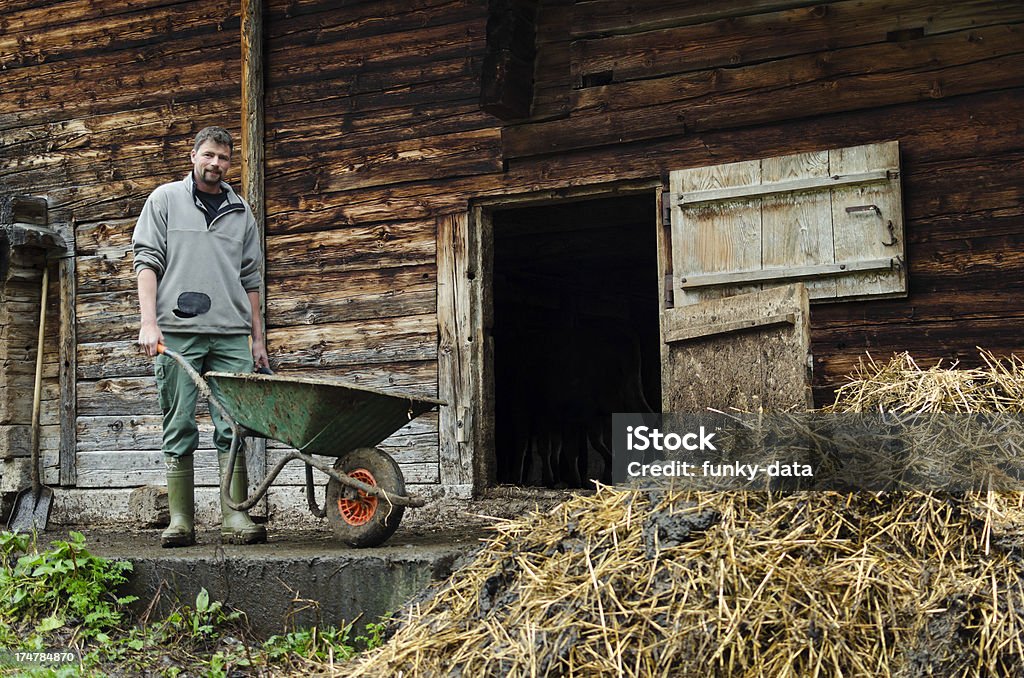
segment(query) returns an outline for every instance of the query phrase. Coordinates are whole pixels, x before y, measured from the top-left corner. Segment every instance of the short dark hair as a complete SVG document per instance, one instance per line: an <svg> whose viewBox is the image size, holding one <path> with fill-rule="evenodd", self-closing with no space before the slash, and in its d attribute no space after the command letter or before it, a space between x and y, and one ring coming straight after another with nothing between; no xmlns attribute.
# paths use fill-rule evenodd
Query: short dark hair
<svg viewBox="0 0 1024 678"><path fill-rule="evenodd" d="M218 144L228 146L231 151L233 151L233 141L230 133L224 128L217 126L208 126L199 131L195 138L193 147L193 151L198 151L201 145L207 141L212 141Z"/></svg>

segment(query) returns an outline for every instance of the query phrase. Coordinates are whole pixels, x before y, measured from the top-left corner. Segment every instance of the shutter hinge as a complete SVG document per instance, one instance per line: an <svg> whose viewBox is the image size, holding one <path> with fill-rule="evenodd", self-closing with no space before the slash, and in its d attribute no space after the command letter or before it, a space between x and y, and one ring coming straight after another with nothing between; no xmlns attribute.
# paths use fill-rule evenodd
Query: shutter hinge
<svg viewBox="0 0 1024 678"><path fill-rule="evenodd" d="M671 192L663 189L661 199L661 221L663 226L671 226L671 212L672 208L671 201Z"/></svg>

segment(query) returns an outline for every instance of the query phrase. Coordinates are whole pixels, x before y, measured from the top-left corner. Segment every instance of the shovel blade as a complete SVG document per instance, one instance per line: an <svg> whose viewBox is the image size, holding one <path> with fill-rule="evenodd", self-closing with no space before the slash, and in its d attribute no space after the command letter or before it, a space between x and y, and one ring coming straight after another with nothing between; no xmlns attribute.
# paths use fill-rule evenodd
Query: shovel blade
<svg viewBox="0 0 1024 678"><path fill-rule="evenodd" d="M28 532L33 530L40 531L45 531L47 526L52 505L53 493L51 488L43 486L37 494L31 489L22 490L18 495L8 523L8 529L12 531Z"/></svg>

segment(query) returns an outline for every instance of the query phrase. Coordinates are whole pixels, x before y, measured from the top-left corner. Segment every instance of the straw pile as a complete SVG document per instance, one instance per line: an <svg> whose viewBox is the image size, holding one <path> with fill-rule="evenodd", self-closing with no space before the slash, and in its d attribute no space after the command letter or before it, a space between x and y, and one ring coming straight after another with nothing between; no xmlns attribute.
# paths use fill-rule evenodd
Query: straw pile
<svg viewBox="0 0 1024 678"><path fill-rule="evenodd" d="M698 476L688 482L689 489L853 490L917 490L962 492L974 490L1016 491L1024 480L1024 362L1015 357L1001 360L982 350L983 367L974 369L945 369L939 364L924 370L907 354L897 355L886 364L862 362L851 381L839 389L836 403L819 411L775 413L720 413L719 456L708 461L766 465L775 460L794 461L814 468L813 478L779 478L737 479L733 477L706 478ZM708 457L703 451L689 457Z"/></svg>
<svg viewBox="0 0 1024 678"><path fill-rule="evenodd" d="M987 492L958 496L922 493L815 493L624 491L603 487L591 496L577 496L553 510L497 524L494 536L470 563L425 599L399 614L391 641L344 672L349 675L466 676L622 675L629 676L947 676L1018 675L1024 662L1024 494ZM864 388L848 387L839 394L857 407L922 406L977 407L971 397L1012 407L1007 394L1022 391L1020 363L999 364L1001 387L979 395L987 382L971 372L953 376L916 368L905 356L857 376ZM944 406L940 391L950 395Z"/></svg>
<svg viewBox="0 0 1024 678"><path fill-rule="evenodd" d="M1024 413L1024 360L1016 356L1001 359L984 350L979 349L984 368L958 369L957 363L945 369L941 362L928 369L921 368L908 353L895 355L888 363L879 364L869 357L867 363L861 362L851 379L837 391L836 402L823 410L833 412L856 412L883 411L899 413Z"/></svg>

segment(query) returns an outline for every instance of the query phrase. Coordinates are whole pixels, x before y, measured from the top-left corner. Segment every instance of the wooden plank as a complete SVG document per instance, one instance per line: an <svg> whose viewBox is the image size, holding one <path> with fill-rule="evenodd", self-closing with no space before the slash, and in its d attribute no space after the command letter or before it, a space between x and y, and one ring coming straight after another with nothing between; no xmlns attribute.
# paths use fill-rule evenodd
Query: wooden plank
<svg viewBox="0 0 1024 678"><path fill-rule="evenodd" d="M535 81L531 120L536 121L563 117L568 114L570 106L569 97L572 86L572 76L570 66L570 32L573 21L573 0L544 0L538 16L537 27L537 50L534 73Z"/></svg>
<svg viewBox="0 0 1024 678"><path fill-rule="evenodd" d="M734 263L714 271L701 268L702 260L691 262L690 273L683 273L675 288L691 296L695 291L732 286L742 293L744 285L808 279L816 286L808 290L813 299L842 298L846 300L880 294L905 294L905 262L902 227L902 202L898 193L899 163L897 142L879 144L791 155L701 169L676 171L669 176L716 184L715 188L688 191L680 184L682 214L677 216L685 248L699 251L702 223L712 206L722 211L721 225L716 220L709 238L721 237L757 239L760 249L744 263ZM713 252L745 251L745 243L719 242ZM719 189L717 175L750 174ZM748 224L749 234L729 230L736 223ZM863 285L864 281L884 279L886 285ZM881 226L887 221L893 224L891 233ZM853 158L842 165L832 158ZM817 285L816 278L837 278ZM682 303L690 303L694 297L683 296ZM854 168L852 172L839 171L842 166ZM732 290L720 290L720 297Z"/></svg>
<svg viewBox="0 0 1024 678"><path fill-rule="evenodd" d="M849 262L820 264L808 266L777 267L731 273L692 275L682 279L680 287L685 290L692 290L752 283L765 283L775 281L790 281L828 277L835 277L839 278L864 272L872 272L883 271L890 272L902 270L903 264L899 259L891 258Z"/></svg>
<svg viewBox="0 0 1024 678"><path fill-rule="evenodd" d="M73 486L76 482L76 472L75 459L77 444L77 381L76 286L75 243L69 243L73 255L59 260L59 297L60 303L58 360L59 364L60 412L59 477L61 486Z"/></svg>
<svg viewBox="0 0 1024 678"><path fill-rule="evenodd" d="M407 423L379 445L399 463L419 462L437 460L437 450L436 445L437 439L439 415L438 411L431 411L423 414ZM269 440L268 449L281 451L293 449L285 444L275 440ZM423 444L432 442L434 446L432 455L424 456ZM339 454L344 452L339 450Z"/></svg>
<svg viewBox="0 0 1024 678"><path fill-rule="evenodd" d="M436 305L436 276L435 265L427 265L365 271L346 271L326 277L308 278L289 276L283 280L271 279L268 286L268 318L272 326L307 324L417 315L434 312Z"/></svg>
<svg viewBox="0 0 1024 678"><path fill-rule="evenodd" d="M160 7L168 4L167 0L135 0L130 5L109 7L97 6L94 0L64 0L60 5L60 13L59 20L61 24L75 24L82 23L95 25L96 19L107 19L121 15L136 15L147 16ZM5 31L12 35L19 33L27 33L37 35L51 28L55 22L52 6L45 4L41 5L33 0L7 0L4 5L5 13Z"/></svg>
<svg viewBox="0 0 1024 678"><path fill-rule="evenodd" d="M265 332L267 325L267 292L265 227L264 154L264 28L263 18L264 4L262 0L244 0L241 4L241 67L242 73L241 118L241 192L252 211L257 226L261 255L258 318L254 319ZM267 469L266 440L258 439L251 442L245 459L250 490L257 488L263 482ZM267 506L267 498L261 501L265 513Z"/></svg>
<svg viewBox="0 0 1024 678"><path fill-rule="evenodd" d="M468 427L473 391L471 357L472 326L470 317L469 244L468 237L469 219L467 213L442 216L437 221L437 251L438 397L448 404L440 409L439 428L439 451L440 481L443 486L471 485L473 481L473 448Z"/></svg>
<svg viewBox="0 0 1024 678"><path fill-rule="evenodd" d="M133 256L129 253L119 258L112 258L106 255L94 256L77 256L76 267L78 274L78 292L83 295L92 295L106 293L114 293L123 294L132 293L136 288L136 281L133 269Z"/></svg>
<svg viewBox="0 0 1024 678"><path fill-rule="evenodd" d="M834 264L831 203L829 192L807 194L776 194L762 200L762 265L763 269L780 268L799 269L809 266ZM816 177L829 176L828 152L821 151L809 153L762 159L762 179L769 185L802 177ZM810 298L834 298L836 287L834 279L805 281Z"/></svg>
<svg viewBox="0 0 1024 678"><path fill-rule="evenodd" d="M43 63L89 61L96 56L124 50L138 51L166 38L167 26L173 23L175 39L180 40L193 36L209 38L221 32L237 28L237 21L211 7L197 6L182 7L168 2L163 6L153 6L142 12L120 13L105 13L101 22L56 20L51 16L49 20L32 32L10 32L6 30L0 36L0 59L5 63L8 71Z"/></svg>
<svg viewBox="0 0 1024 678"><path fill-rule="evenodd" d="M108 155L99 156L107 172L97 175L97 165L92 163L93 179L110 187L110 181L117 181L122 192L128 192L145 182L147 176L160 174L159 182L174 178L181 171L180 162L173 165L169 162L169 149L178 148L187 149L196 130L207 122L223 121L235 110L222 101L201 103L181 101L172 103L158 102L151 106L112 111L101 114L13 128L3 133L12 152L1 161L27 162L31 168L45 161L51 171L60 171L62 165L77 165L82 158L83 149L118 153L117 165L111 168ZM79 218L78 223L87 229L90 221L111 220L124 215L115 207L112 212L92 220Z"/></svg>
<svg viewBox="0 0 1024 678"><path fill-rule="evenodd" d="M78 382L78 413L80 417L105 415L109 416L160 415L155 379L151 373L145 376L114 377L95 380L83 380ZM421 361L368 365L344 366L326 370L314 367L300 368L279 372L283 376L331 378L373 388L391 388L429 397L437 397L437 374L435 361ZM55 388L46 388L44 392L44 400L57 399L59 395ZM3 422L3 405L7 391L0 388L0 422ZM203 415L208 411L205 399L200 398L196 409ZM24 406L24 398L15 393L14 399ZM26 408L23 416L27 422L28 412ZM276 359L271 355L272 365Z"/></svg>
<svg viewBox="0 0 1024 678"><path fill-rule="evenodd" d="M480 57L455 54L446 58L436 55L430 61L369 65L355 74L344 74L334 78L326 77L308 82L284 82L276 84L266 92L266 102L269 140L277 139L278 124L286 135L295 124L301 128L304 120L329 118L332 114L343 123L337 129L322 130L329 135L350 129L358 133L378 126L374 118L389 109L423 106L475 98L479 91L473 75L479 71Z"/></svg>
<svg viewBox="0 0 1024 678"><path fill-rule="evenodd" d="M299 366L326 368L345 365L358 365L407 361L432 360L437 359L437 317L432 313L417 316L291 327L272 330L269 335L269 349L280 369L286 370Z"/></svg>
<svg viewBox="0 0 1024 678"><path fill-rule="evenodd" d="M138 302L127 290L113 292L95 293L80 292L77 296L76 311L78 322L77 331L78 341L84 343L108 342L138 336L139 320Z"/></svg>
<svg viewBox="0 0 1024 678"><path fill-rule="evenodd" d="M573 113L568 119L505 128L503 136L504 156L511 158L700 132L771 123L799 116L805 117L976 93L1024 85L1024 56L1019 24L930 36L906 43L887 43L835 50L826 61L818 54L802 55L770 62L586 89L574 92Z"/></svg>
<svg viewBox="0 0 1024 678"><path fill-rule="evenodd" d="M968 0L961 2L925 0L897 0L893 2L848 0L795 8L767 8L763 11L717 19L713 15L718 7L705 7L705 16L693 17L683 25L636 33L608 34L572 41L572 67L574 79L578 84L594 73L610 73L611 83L714 68L731 68L740 63L758 63L805 53L820 53L841 48L898 40L900 33L923 36L1024 21L1024 8L1018 3L999 2L995 0ZM677 5L671 8L677 16L686 15L687 9Z"/></svg>
<svg viewBox="0 0 1024 678"><path fill-rule="evenodd" d="M316 221L294 219L301 215L275 214L273 234L267 237L267 246L271 259L268 263L271 276L297 276L320 275L330 271L367 270L434 263L436 256L436 227L432 220L402 221L388 221L338 229L337 224L349 223L342 212L332 210L326 213L310 214ZM314 224L321 226L314 238L299 228L309 229ZM277 235L293 229L297 232ZM335 226L327 230L321 230L328 226Z"/></svg>
<svg viewBox="0 0 1024 678"><path fill-rule="evenodd" d="M465 10L470 8L481 14L479 5L471 0L379 0L373 3L362 2L346 3L324 2L320 0L294 0L286 5L273 4L267 8L268 37L273 41L281 41L297 33L307 33L305 43L316 43L317 28L327 25L334 26L355 38L391 33L405 29L448 22L465 16Z"/></svg>
<svg viewBox="0 0 1024 678"><path fill-rule="evenodd" d="M79 469L77 488L135 487L145 485L157 485L162 486L166 484L166 461L162 452L148 450L144 451L129 449L113 449L81 450L78 454L77 464ZM213 487L217 485L219 480L217 455L215 449L199 449L194 453L195 485Z"/></svg>
<svg viewBox="0 0 1024 678"><path fill-rule="evenodd" d="M923 367L930 361L941 359L948 365L959 360L964 368L980 364L977 347L992 351L997 355L1020 355L1019 327L1021 318L972 319L970 337L965 337L963 320L958 319L938 321L920 320L876 326L849 326L828 330L815 330L814 353L821 359L816 361L816 384L843 384L843 376L849 374L859 359L866 359L865 351L877 361L884 361L894 352L909 351Z"/></svg>
<svg viewBox="0 0 1024 678"><path fill-rule="evenodd" d="M435 179L463 175L502 172L501 151L501 130L496 128L485 128L434 137L382 143L362 148L322 149L315 155L283 158L269 157L267 161L267 179L280 189L302 193L307 192L346 190L426 179Z"/></svg>
<svg viewBox="0 0 1024 678"><path fill-rule="evenodd" d="M78 413L80 417L103 416L160 415L155 377L151 374L147 376L124 377L93 380L79 380L78 385ZM208 412L204 399L200 399L197 410L203 413Z"/></svg>
<svg viewBox="0 0 1024 678"><path fill-rule="evenodd" d="M147 484L164 485L164 455L159 451L161 418L157 416L131 418L130 434L121 429L118 436L105 435L103 442L132 441L135 446L112 449L95 442L81 449L78 455L79 487L123 487ZM407 482L437 483L437 413L427 413L414 420L379 445L399 463ZM196 485L213 486L217 481L217 459L212 444L212 424L207 417L201 417L200 447L195 453ZM305 485L305 471L300 461L287 465L274 485ZM289 448L276 441L268 441L267 464L273 466L286 454ZM112 429L124 418L97 418L82 425L90 427L105 426ZM318 486L326 481L320 473L316 472Z"/></svg>
<svg viewBox="0 0 1024 678"><path fill-rule="evenodd" d="M372 62L376 67L406 65L482 53L485 45L486 16L482 13L477 16L464 14L456 18L457 22L396 31L385 35L371 36L363 40L348 40L344 26L322 26L308 33L305 45L294 37L285 42L270 44L267 57L273 61L275 67L268 73L267 86L270 90L285 82L294 84L355 75L365 68L368 54L373 54Z"/></svg>
<svg viewBox="0 0 1024 678"><path fill-rule="evenodd" d="M810 5L820 5L820 1L804 0L720 0L714 3L667 3L656 0L585 0L575 4L572 38L583 38L593 35L616 34L659 30L676 26L708 22L716 20Z"/></svg>
<svg viewBox="0 0 1024 678"><path fill-rule="evenodd" d="M132 252L132 234L137 220L135 218L121 219L114 218L98 222L82 223L77 224L75 241L76 253L80 256L84 255L99 256L116 259L123 258ZM95 134L90 131L90 135Z"/></svg>
<svg viewBox="0 0 1024 678"><path fill-rule="evenodd" d="M96 55L90 59L89 70L98 73L118 73L117 77L82 78L80 65L73 62L53 62L13 69L6 74L4 82L10 85L9 96L0 102L0 126L19 126L29 124L43 124L54 115L53 98L76 93L62 102L65 116L81 117L127 110L134 106L146 107L163 104L176 96L187 102L201 98L204 92L195 84L202 81L202 72L226 82L237 81L238 46L235 40L209 27L218 38L212 42L207 34L188 40L179 41L159 59L139 58L138 53L128 50ZM49 87L39 88L39 82L55 83ZM199 62L199 52L205 57Z"/></svg>
<svg viewBox="0 0 1024 678"><path fill-rule="evenodd" d="M752 318L747 318L704 325L691 325L679 326L675 325L663 331L664 343L670 344L714 335L718 336L758 328L765 328L778 325L795 323L796 317L795 313L783 313Z"/></svg>
<svg viewBox="0 0 1024 678"><path fill-rule="evenodd" d="M105 450L160 450L162 445L162 415L139 415L113 416L105 415L92 417L78 417L78 452ZM213 424L208 414L197 416L200 449L213 449Z"/></svg>
<svg viewBox="0 0 1024 678"><path fill-rule="evenodd" d="M129 450L99 450L79 453L78 463L80 470L78 488L91 488L135 487L145 485L165 485L166 477L164 455L159 452L133 452ZM200 487L216 487L218 480L218 468L215 450L197 450L194 459L196 485ZM437 483L437 462L413 462L399 465L406 482L410 484ZM286 466L275 486L287 486L304 485L304 468L298 461ZM323 474L316 473L318 487L325 483Z"/></svg>
<svg viewBox="0 0 1024 678"><path fill-rule="evenodd" d="M993 289L981 289L955 290L914 292L912 305L901 303L876 304L872 309L856 308L856 304L832 304L816 306L812 320L812 340L819 330L836 331L845 328L856 331L865 327L873 327L917 321L954 321L958 319L966 323L974 320L1013 319L1024 316L1024 299L1019 297L1024 290L1024 282L1019 277L1005 287L999 287L999 294L993 294Z"/></svg>
<svg viewBox="0 0 1024 678"><path fill-rule="evenodd" d="M471 328L468 336L469 362L471 370L470 383L473 388L467 409L468 417L465 421L470 440L473 469L472 483L467 485L451 485L449 491L453 496L468 498L495 484L497 473L495 416L495 392L494 283L495 239L492 213L476 205L468 215L465 240L469 302L468 318L460 318L459 326ZM461 315L466 312L457 306L457 310Z"/></svg>
<svg viewBox="0 0 1024 678"><path fill-rule="evenodd" d="M241 113L241 193L253 212L259 232L261 244L265 235L264 182L264 73L263 0L245 0L241 5L241 37L242 51L241 62L242 78Z"/></svg>
<svg viewBox="0 0 1024 678"><path fill-rule="evenodd" d="M817 192L824 188L847 186L855 186L889 182L892 177L892 172L881 170L876 171L797 178L781 181L773 181L763 178L761 184L684 192L678 196L678 204L685 209L717 202L734 201L738 199L771 196L792 193ZM828 168L827 157L823 167ZM799 163L803 158L795 159Z"/></svg>
<svg viewBox="0 0 1024 678"><path fill-rule="evenodd" d="M905 252L901 182L897 178L885 184L838 188L832 191L832 220L835 238L834 243L836 261L841 262L853 259L900 257ZM882 167L899 167L899 144L894 142L833 150L829 152L830 171L836 173L856 172ZM873 295L901 295L907 292L907 275L905 265L883 271L876 271L837 279L836 296L846 298ZM850 211L864 205L875 206L872 212Z"/></svg>
<svg viewBox="0 0 1024 678"><path fill-rule="evenodd" d="M79 380L117 377L154 375L153 361L140 351L135 338L129 340L89 343L78 343L78 376Z"/></svg>
<svg viewBox="0 0 1024 678"><path fill-rule="evenodd" d="M758 270L762 259L761 198L754 198L738 203L717 203L693 209L672 211L673 268L678 278L674 286L675 306L680 306L721 297L728 292L716 289L688 290L681 283L693 276L713 273ZM676 194L755 185L761 182L761 161L747 161L716 166L674 171L669 174L670 193ZM742 293L758 287L744 286L730 292Z"/></svg>
<svg viewBox="0 0 1024 678"><path fill-rule="evenodd" d="M763 408L766 412L811 408L810 366L809 300L804 285L797 284L665 310L663 317L663 337L696 334L698 328L713 326L731 327L735 323L747 321L752 323L750 331L708 336L667 343L667 362L663 367L663 412L703 412L707 407L727 411L732 407L751 412ZM774 322L780 317L786 318L791 315L794 320L792 324Z"/></svg>
<svg viewBox="0 0 1024 678"><path fill-rule="evenodd" d="M494 118L480 110L476 93L469 97L460 91L455 99L440 90L450 83L420 83L407 89L420 89L415 98L401 88L395 88L388 91L348 97L318 95L315 101L293 103L278 111L268 111L276 118L299 116L294 121L272 122L274 128L268 137L270 158L286 157L294 153L313 153L327 145L349 148L368 148L380 143L390 143L428 137L438 137L496 126ZM466 89L465 82L471 79L471 73L451 82L461 90ZM367 102L373 99L384 99L377 107Z"/></svg>

